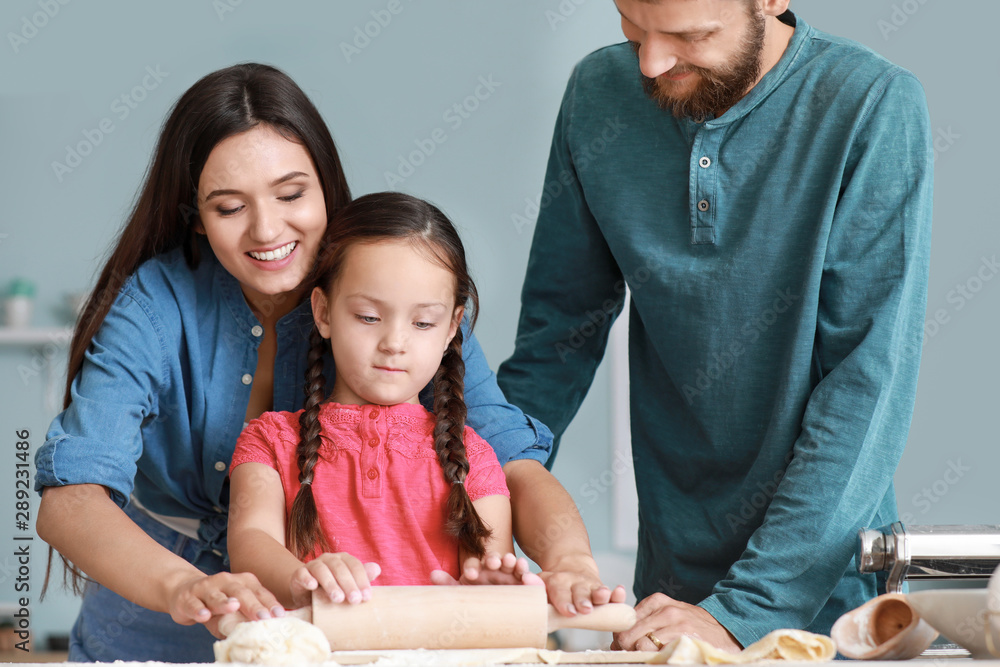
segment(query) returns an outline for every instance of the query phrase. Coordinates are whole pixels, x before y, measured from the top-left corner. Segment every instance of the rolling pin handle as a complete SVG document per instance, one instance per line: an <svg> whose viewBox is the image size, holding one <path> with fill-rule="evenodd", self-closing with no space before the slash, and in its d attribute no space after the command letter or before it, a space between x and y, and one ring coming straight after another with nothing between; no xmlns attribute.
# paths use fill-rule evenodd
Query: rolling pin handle
<svg viewBox="0 0 1000 667"><path fill-rule="evenodd" d="M312 605L308 605L298 609L292 610L286 610L285 616L297 618L306 622L313 623Z"/></svg>
<svg viewBox="0 0 1000 667"><path fill-rule="evenodd" d="M635 610L627 604L613 603L595 606L590 614L578 614L572 617L561 616L552 605L548 605L548 631L575 628L602 631L618 632L627 630L634 626L637 620Z"/></svg>

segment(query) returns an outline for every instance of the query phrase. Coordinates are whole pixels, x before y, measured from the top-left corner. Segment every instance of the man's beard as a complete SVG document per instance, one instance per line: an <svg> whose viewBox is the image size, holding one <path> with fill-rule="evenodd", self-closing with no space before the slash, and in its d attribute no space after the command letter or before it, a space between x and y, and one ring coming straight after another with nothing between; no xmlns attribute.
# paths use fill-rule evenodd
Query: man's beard
<svg viewBox="0 0 1000 667"><path fill-rule="evenodd" d="M640 74L645 92L652 99L665 111L669 111L677 118L685 117L701 120L712 114L724 111L738 102L755 83L760 75L765 32L765 18L758 10L750 13L750 24L733 62L718 68L707 69L691 65L677 66L669 71L673 75L691 72L700 78L694 90L681 97L674 96L663 86L670 86L671 82L663 83L657 79ZM633 48L638 55L639 45L632 41Z"/></svg>

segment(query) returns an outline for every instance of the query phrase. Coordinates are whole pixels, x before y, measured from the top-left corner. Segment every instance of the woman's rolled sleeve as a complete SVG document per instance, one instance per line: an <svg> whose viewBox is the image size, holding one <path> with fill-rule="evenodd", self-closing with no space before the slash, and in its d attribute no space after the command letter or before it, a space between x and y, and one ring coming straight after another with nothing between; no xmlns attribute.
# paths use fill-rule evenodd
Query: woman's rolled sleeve
<svg viewBox="0 0 1000 667"><path fill-rule="evenodd" d="M464 333L463 354L465 365L465 401L468 409L467 422L494 450L501 466L512 460L530 459L545 463L552 449L553 435L545 425L508 402L497 384L496 376L490 368L481 347L473 334L469 331L466 322L462 324Z"/></svg>
<svg viewBox="0 0 1000 667"><path fill-rule="evenodd" d="M162 367L162 339L149 311L131 292L130 283L126 283L87 350L80 371L71 384L71 404L53 420L46 437L46 442L36 453L36 490L41 492L44 487L77 484L99 484L110 489L114 501L124 508L133 489L138 461L143 452L141 429L145 420L155 417L157 388L161 381Z"/></svg>

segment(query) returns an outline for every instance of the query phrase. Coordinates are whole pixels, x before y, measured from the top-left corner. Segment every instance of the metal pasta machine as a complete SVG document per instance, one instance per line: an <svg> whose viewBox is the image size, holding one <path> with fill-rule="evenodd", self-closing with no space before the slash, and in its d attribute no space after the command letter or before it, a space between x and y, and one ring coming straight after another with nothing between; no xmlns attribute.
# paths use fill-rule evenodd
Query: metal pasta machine
<svg viewBox="0 0 1000 667"><path fill-rule="evenodd" d="M856 558L858 570L863 573L888 572L886 590L890 593L901 593L904 580L940 580L973 579L988 580L1000 563L1000 525L947 525L905 526L901 521L876 529L866 528L859 531Z"/></svg>

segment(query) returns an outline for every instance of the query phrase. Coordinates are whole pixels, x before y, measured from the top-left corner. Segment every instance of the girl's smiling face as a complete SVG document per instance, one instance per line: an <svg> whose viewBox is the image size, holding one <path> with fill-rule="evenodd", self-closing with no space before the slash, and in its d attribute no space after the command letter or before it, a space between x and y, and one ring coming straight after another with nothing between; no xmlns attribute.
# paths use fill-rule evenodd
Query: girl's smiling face
<svg viewBox="0 0 1000 667"><path fill-rule="evenodd" d="M337 403L355 405L417 403L419 393L433 378L464 314L464 308L455 304L456 281L452 272L433 258L429 249L408 241L382 240L374 242L353 244L346 252L339 274L326 292L317 287L312 294L313 313L320 333L330 340L336 367L336 379L331 398Z"/></svg>
<svg viewBox="0 0 1000 667"><path fill-rule="evenodd" d="M198 187L199 232L204 233L221 264L238 280L251 307L260 318L276 318L294 308L300 297L296 291L312 267L327 223L326 204L315 166L305 146L285 138L270 126L261 125L251 130L226 138L213 148L200 175Z"/></svg>

